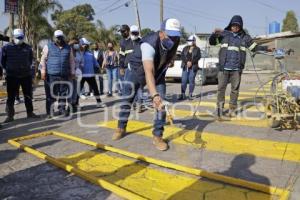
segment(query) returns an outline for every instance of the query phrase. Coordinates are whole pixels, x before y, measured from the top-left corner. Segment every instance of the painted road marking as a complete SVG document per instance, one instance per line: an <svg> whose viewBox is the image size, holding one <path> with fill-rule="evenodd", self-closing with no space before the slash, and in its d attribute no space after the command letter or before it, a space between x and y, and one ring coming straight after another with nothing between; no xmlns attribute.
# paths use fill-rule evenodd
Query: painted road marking
<svg viewBox="0 0 300 200"><path fill-rule="evenodd" d="M140 163L135 160L131 160L96 152L88 151L79 153L60 159L62 161L72 166L77 167L81 170L95 177L100 177L106 181L123 188L131 192L139 195L148 199L176 199L181 200L202 199L221 200L225 199L236 200L255 200L259 199L264 200L268 200L272 198L271 195L253 191L224 184L187 176L168 173L149 167L147 163Z"/></svg>
<svg viewBox="0 0 300 200"><path fill-rule="evenodd" d="M254 102L250 102L242 106L238 106L244 110L250 111L253 112L263 112L265 111L265 107L262 104L262 103L255 104ZM216 102L201 101L200 103L200 107L204 106L205 107L211 107L216 108ZM187 104L185 105L190 105L197 106L199 103L196 101L192 102L181 102L182 105ZM229 109L229 106L227 102L224 107L225 109ZM244 102L239 102L242 103Z"/></svg>
<svg viewBox="0 0 300 200"><path fill-rule="evenodd" d="M234 125L239 125L246 126L263 128L267 128L269 127L268 122L266 119L257 117L248 117L246 118L239 117L235 118L229 118L225 119L219 123L231 124ZM171 112L175 118L193 117L194 113L194 110L190 111L189 110L171 109ZM208 113L202 112L197 112L195 116L196 119L207 121L219 122L220 121L215 120L215 116L211 113L207 112Z"/></svg>
<svg viewBox="0 0 300 200"><path fill-rule="evenodd" d="M177 184L181 185L183 176L183 184L187 184L187 187L174 192L174 188L171 187L172 193L163 198L159 194L158 199L192 199L199 197L201 200L204 194L207 199L224 199L224 196L229 199L254 199L261 199L277 197L276 199L285 200L289 197L289 191L283 189L248 181L212 173L199 169L191 168L148 157L101 144L88 140L59 132L53 131L51 131L21 137L9 140L10 144L19 148L58 167L75 174L89 181L113 192L127 199L141 200L147 198L135 192L153 192L161 191L165 194L164 186L159 183L170 184L177 180ZM59 137L88 145L101 149L119 154L140 160L140 161L127 160L123 158L108 156L104 153L99 153L89 151L73 155L66 158L58 159L20 143L20 141L42 137L54 135ZM223 183L217 183L209 181L190 178L182 175L175 177L169 173L165 173L148 167L149 163L195 175L205 177ZM149 180L158 184L150 184L151 190L143 187L149 183ZM250 189L245 190L240 187L228 186L228 183ZM141 177L147 179L145 184L141 184ZM151 193L149 199L156 199L156 196ZM134 180L125 182L127 178L131 178L132 174ZM112 175L116 176L109 179L108 181L104 179ZM139 191L131 192L134 187L137 187ZM135 176L143 170L147 170L137 176ZM122 181L116 186L118 180ZM128 184L129 190L125 189ZM103 165L104 169L99 167ZM167 183L165 180L171 180ZM143 164L139 163L143 160ZM240 192L244 192L243 196ZM193 196L190 195L193 191ZM176 187L179 185L172 185ZM255 192L251 190L260 191Z"/></svg>
<svg viewBox="0 0 300 200"><path fill-rule="evenodd" d="M291 161L296 162L300 162L300 144L266 140L247 138L243 137L231 136L227 136L215 133L209 132L200 132L193 130L182 129L177 127L171 126L165 126L164 138L175 143L191 146L198 148L204 148L211 151L234 154L238 154L247 153L252 154L258 157L261 157L273 159ZM127 132L149 137L152 137L152 130L153 124L138 121L130 120L127 126ZM99 126L115 129L117 128L117 120L105 122L100 122Z"/></svg>

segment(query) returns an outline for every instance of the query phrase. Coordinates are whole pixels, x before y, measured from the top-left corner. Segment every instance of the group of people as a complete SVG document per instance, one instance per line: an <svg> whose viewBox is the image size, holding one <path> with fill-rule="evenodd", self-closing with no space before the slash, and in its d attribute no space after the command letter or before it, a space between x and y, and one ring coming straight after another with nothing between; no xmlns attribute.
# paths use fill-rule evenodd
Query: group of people
<svg viewBox="0 0 300 200"><path fill-rule="evenodd" d="M44 81L46 97L46 113L50 119L53 114L53 102L58 99L59 103L59 115L70 115L66 104L70 102L72 110L76 112L80 94L85 82L88 83L97 101L97 107L103 107L100 96L103 92L103 79L100 77L100 92L98 88L95 74L101 69L105 67L109 82L108 97L113 94L112 86L117 77L120 81L118 89L122 96L118 122L118 127L112 136L112 140L118 140L126 135L126 129L132 105L136 101L140 103L143 87L147 86L155 111L153 130L153 144L159 150L163 151L168 149L168 144L163 139L164 126L166 122L166 111L164 101L166 90L165 75L168 68L173 66L181 35L181 25L178 19L170 18L163 21L159 30L148 34L141 38L137 26L122 25L120 31L122 36L119 52L115 51L112 43L107 44L107 50L101 52L98 46L94 45L94 51L90 51L90 43L86 38L76 39L67 44L66 39L62 31L58 30L54 32L54 40L44 47L41 60L41 76ZM246 47L252 51L261 50L268 50L268 48L256 44L244 30L242 18L237 15L232 18L229 24L224 30L216 29L209 39L210 45L220 45L219 64L217 110L216 115L220 120L224 114L225 92L227 84L231 83L230 116L234 115L237 105L238 95L242 72L244 67L246 55ZM28 118L38 117L33 113L31 79L30 68L32 60L32 51L30 46L24 43L24 32L18 28L14 33L14 41L3 48L2 57L2 64L7 74L7 118L4 122L9 122L13 120L14 113L13 104L16 96L16 92L21 84L25 100ZM187 82L190 84L188 98L192 100L193 94L195 77L198 69L198 61L201 57L201 51L196 45L195 39L192 35L188 40L188 45L182 50L182 79L180 99L186 99Z"/></svg>

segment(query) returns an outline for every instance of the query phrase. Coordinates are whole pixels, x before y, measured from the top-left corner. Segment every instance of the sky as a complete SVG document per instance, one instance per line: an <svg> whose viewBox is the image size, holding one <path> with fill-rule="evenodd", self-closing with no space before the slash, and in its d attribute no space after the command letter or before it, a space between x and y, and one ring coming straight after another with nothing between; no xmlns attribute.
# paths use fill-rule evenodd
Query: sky
<svg viewBox="0 0 300 200"><path fill-rule="evenodd" d="M244 21L244 26L252 36L266 34L268 29L269 22L278 21L282 26L282 22L288 10L292 10L296 13L299 26L300 24L300 0L282 0L278 1L274 0L221 0L217 1L193 0L164 0L164 18L169 18L171 17L179 19L182 25L188 33L210 33L216 28L223 28L227 26L232 16L238 14L242 16ZM77 5L87 3L91 4L95 11L95 19L99 19L104 22L105 26L108 27L118 24L136 24L136 19L132 0L59 0L64 9L69 9ZM160 29L160 13L159 6L160 0L137 0L141 21L141 27L144 28L148 27L154 30ZM4 0L0 0L0 31L3 31L8 25L8 14L4 14ZM125 4L126 2L130 4L126 8Z"/></svg>

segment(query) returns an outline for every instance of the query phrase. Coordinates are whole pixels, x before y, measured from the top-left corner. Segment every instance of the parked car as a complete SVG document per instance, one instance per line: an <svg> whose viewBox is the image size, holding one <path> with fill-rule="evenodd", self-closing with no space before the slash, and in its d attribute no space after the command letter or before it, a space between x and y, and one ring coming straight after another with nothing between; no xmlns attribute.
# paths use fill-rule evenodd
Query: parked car
<svg viewBox="0 0 300 200"><path fill-rule="evenodd" d="M217 82L218 67L218 63L219 61L217 57L213 57L210 55L208 55L207 51L201 50L201 58L198 62L199 68L201 70L198 70L195 80L195 84L198 85L203 85L207 83L209 79L210 80ZM182 73L181 62L182 64L181 57L181 50L184 48L178 48L177 54L175 60L174 65L172 68L168 68L167 72L166 73L166 78L170 78L181 79Z"/></svg>

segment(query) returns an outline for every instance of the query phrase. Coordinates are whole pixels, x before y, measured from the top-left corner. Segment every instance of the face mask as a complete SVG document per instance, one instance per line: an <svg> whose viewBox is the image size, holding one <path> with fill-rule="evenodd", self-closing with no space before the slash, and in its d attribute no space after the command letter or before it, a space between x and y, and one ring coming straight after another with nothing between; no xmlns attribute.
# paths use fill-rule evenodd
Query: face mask
<svg viewBox="0 0 300 200"><path fill-rule="evenodd" d="M161 42L162 45L165 49L170 50L171 50L174 45L174 42L169 38L164 38Z"/></svg>
<svg viewBox="0 0 300 200"><path fill-rule="evenodd" d="M73 47L76 51L77 50L80 48L79 44L74 44Z"/></svg>
<svg viewBox="0 0 300 200"><path fill-rule="evenodd" d="M22 39L18 39L14 38L14 43L17 45L19 45L23 43L25 41Z"/></svg>
<svg viewBox="0 0 300 200"><path fill-rule="evenodd" d="M57 37L55 40L56 43L60 45L63 45L64 43L64 38L62 37Z"/></svg>
<svg viewBox="0 0 300 200"><path fill-rule="evenodd" d="M131 35L130 38L131 36L131 40L133 40L133 41L138 39L139 37L135 35Z"/></svg>
<svg viewBox="0 0 300 200"><path fill-rule="evenodd" d="M192 46L193 45L193 41L189 41L187 42L188 46Z"/></svg>
<svg viewBox="0 0 300 200"><path fill-rule="evenodd" d="M113 47L108 47L109 50L113 50Z"/></svg>

